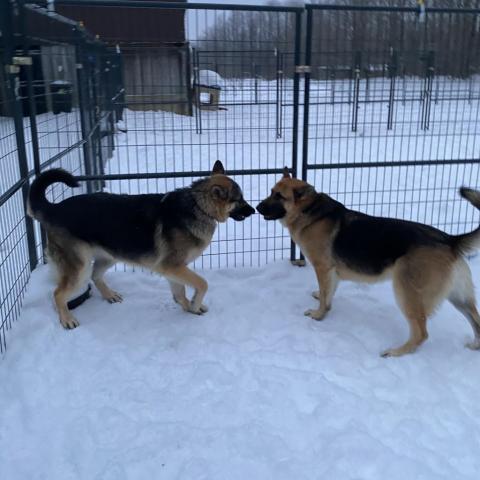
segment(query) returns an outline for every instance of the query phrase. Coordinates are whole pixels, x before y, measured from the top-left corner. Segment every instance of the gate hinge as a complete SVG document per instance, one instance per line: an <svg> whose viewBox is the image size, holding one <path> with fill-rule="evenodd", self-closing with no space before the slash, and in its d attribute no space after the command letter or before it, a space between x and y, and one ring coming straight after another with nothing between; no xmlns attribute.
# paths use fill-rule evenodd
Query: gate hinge
<svg viewBox="0 0 480 480"><path fill-rule="evenodd" d="M12 58L12 62L14 65L23 66L28 66L32 65L33 61L32 62L32 57L28 56L15 56Z"/></svg>
<svg viewBox="0 0 480 480"><path fill-rule="evenodd" d="M309 65L297 65L295 68L295 73L303 74L312 72L311 71L311 66Z"/></svg>

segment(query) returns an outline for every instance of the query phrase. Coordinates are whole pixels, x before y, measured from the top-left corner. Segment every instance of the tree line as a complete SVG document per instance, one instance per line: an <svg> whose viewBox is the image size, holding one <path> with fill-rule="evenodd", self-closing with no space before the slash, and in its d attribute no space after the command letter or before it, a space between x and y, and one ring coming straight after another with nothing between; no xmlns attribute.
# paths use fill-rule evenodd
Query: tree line
<svg viewBox="0 0 480 480"><path fill-rule="evenodd" d="M423 17L416 12L398 12L315 10L312 19L312 76L321 78L350 71L356 68L376 74L422 75L433 68L436 74L466 77L479 71L480 27L480 16L472 13L429 13ZM224 77L243 77L257 75L267 78L274 78L279 67L287 78L293 75L295 35L295 14L290 12L233 11L208 28L196 46L199 52L200 69L204 63ZM329 2L344 5L417 6L416 0L399 1L395 0L338 0ZM443 8L480 8L480 0L427 0L428 6ZM305 17L301 29L301 50L305 50Z"/></svg>

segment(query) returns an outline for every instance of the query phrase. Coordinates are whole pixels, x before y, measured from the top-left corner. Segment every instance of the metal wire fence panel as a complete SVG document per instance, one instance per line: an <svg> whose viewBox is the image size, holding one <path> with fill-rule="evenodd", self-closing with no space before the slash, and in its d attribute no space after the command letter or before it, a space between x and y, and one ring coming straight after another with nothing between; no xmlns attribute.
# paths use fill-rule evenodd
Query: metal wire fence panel
<svg viewBox="0 0 480 480"><path fill-rule="evenodd" d="M30 274L29 250L26 241L26 227L24 219L23 199L21 187L19 183L21 179L14 120L7 117L0 117L0 190L1 194L0 211L0 354L6 349L6 337L7 331L19 313L20 307L20 302ZM0 103L0 110L4 112L11 109L11 105L4 94ZM8 93L5 83L3 93Z"/></svg>
<svg viewBox="0 0 480 480"><path fill-rule="evenodd" d="M221 160L242 186L246 200L255 203L266 195L275 178L286 165L296 171L298 131L299 88L300 78L294 67L299 61L301 42L301 10L263 6L231 8L227 5L199 5L152 3L145 9L143 2L82 2L60 2L62 13L85 21L86 28L94 24L102 41L115 47L121 56L124 93L113 102L119 113L114 156L105 164L105 174L124 179L118 182L107 182L106 188L115 193L144 193L161 192L190 184L197 176L208 173L216 160ZM220 225L209 251L196 263L203 266L260 265L270 259L288 255L291 245L287 235L278 224L266 227L257 215L242 224ZM171 22L184 27L147 33L141 28L146 9L160 24ZM122 24L122 30L100 23L98 18L117 18ZM271 238L271 254L267 254L267 246L260 243Z"/></svg>
<svg viewBox="0 0 480 480"><path fill-rule="evenodd" d="M468 53L480 43L479 12L475 10L429 9L423 17L415 8L361 7L342 5L312 6L307 9L306 59L310 69L305 85L306 109L304 128L303 178L354 208L373 214L385 215L428 223L451 233L463 232L477 226L478 214L460 199L457 188L463 185L478 185L480 90L478 57Z"/></svg>
<svg viewBox="0 0 480 480"><path fill-rule="evenodd" d="M478 212L457 197L457 188L462 185L479 186L480 63L476 52L480 46L480 11L472 8L427 8L425 15L415 8L334 4L298 6L210 4L124 0L57 0L55 12L47 12L44 3L1 2L0 79L0 351L5 351L7 331L19 314L22 296L31 271L42 258L46 240L39 226L25 215L29 181L48 168L63 167L81 179L81 189L74 191L57 184L47 193L53 202L70 195L103 190L128 194L166 192L186 185L201 176L208 175L215 160L221 160L253 206L265 197L285 167L349 206L369 213L426 222L452 233L467 231L478 224ZM220 224L210 248L194 263L197 268L256 266L281 258L296 258L298 253L282 227L254 216L241 223Z"/></svg>
<svg viewBox="0 0 480 480"><path fill-rule="evenodd" d="M1 24L0 49L1 68L0 73L0 346L0 353L5 352L7 332L19 314L24 291L31 271L43 257L45 239L39 225L26 215L26 202L30 180L46 168L61 167L79 175L91 172L99 174L103 171L103 165L111 156L113 148L113 129L106 119L113 114L111 103L106 102L105 82L98 78L106 67L100 64L99 50L103 55L107 47L98 42L74 22L34 5L2 1L0 13ZM51 200L58 201L72 194L71 190L56 184L48 193ZM96 69L87 63L85 67L88 73L85 77L79 72L85 59L100 66ZM99 188L99 183L83 184L80 192ZM85 89L83 97L79 92Z"/></svg>
<svg viewBox="0 0 480 480"><path fill-rule="evenodd" d="M19 190L3 203L0 209L0 313L1 320L0 325L0 353L3 353L6 347L6 336L14 321L20 313L21 303L30 275L31 268L25 222L23 214L23 203L22 192Z"/></svg>

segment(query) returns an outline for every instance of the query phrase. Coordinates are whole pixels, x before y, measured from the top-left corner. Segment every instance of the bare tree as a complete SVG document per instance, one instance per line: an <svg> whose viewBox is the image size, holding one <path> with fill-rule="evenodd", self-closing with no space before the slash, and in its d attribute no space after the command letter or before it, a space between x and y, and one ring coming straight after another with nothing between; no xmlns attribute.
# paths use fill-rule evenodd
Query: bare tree
<svg viewBox="0 0 480 480"><path fill-rule="evenodd" d="M479 70L479 56L473 54L480 48L480 17L473 13L430 13L423 19L415 12L387 11L315 10L313 20L313 35L312 40L313 64L324 69L349 69L360 61L362 68L378 68L389 63L394 52L399 57L404 74L423 74L433 61L437 74L463 76ZM204 38L209 40L209 45L225 57L224 66L219 68L224 76L246 76L252 74L252 65L262 65L262 75L271 76L276 72L278 58L273 54L277 52L288 66L292 67L295 30L295 14L286 12L246 11L232 11L209 29ZM417 6L417 0L335 0L336 4L347 5L357 4L380 6ZM479 8L480 0L427 0L427 5L442 8ZM294 68L286 68L286 74L291 75ZM306 39L302 38L302 48ZM319 3L326 0L313 0ZM301 35L305 35L304 27Z"/></svg>

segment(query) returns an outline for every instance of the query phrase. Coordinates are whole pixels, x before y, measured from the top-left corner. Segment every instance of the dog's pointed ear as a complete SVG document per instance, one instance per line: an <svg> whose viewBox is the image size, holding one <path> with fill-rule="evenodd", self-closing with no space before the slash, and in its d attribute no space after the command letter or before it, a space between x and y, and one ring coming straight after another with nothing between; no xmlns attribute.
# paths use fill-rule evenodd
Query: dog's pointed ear
<svg viewBox="0 0 480 480"><path fill-rule="evenodd" d="M306 196L315 192L315 189L310 185L305 185L296 188L293 190L294 200L297 201L305 197Z"/></svg>
<svg viewBox="0 0 480 480"><path fill-rule="evenodd" d="M212 175L219 175L217 174L225 175L225 170L223 165L221 161L219 160L217 160L214 165L212 171Z"/></svg>
<svg viewBox="0 0 480 480"><path fill-rule="evenodd" d="M288 167L286 165L283 170L283 178L291 178Z"/></svg>

